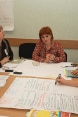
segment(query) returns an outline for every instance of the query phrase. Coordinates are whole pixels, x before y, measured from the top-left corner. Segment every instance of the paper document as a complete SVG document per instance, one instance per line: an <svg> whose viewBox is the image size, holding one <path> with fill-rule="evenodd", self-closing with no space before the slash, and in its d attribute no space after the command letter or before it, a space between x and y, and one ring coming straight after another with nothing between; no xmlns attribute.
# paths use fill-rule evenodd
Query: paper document
<svg viewBox="0 0 78 117"><path fill-rule="evenodd" d="M10 77L7 75L0 75L0 87L2 87L6 84L6 80Z"/></svg>
<svg viewBox="0 0 78 117"><path fill-rule="evenodd" d="M32 60L27 60L23 62L17 66L14 70L15 71L22 72L21 76L31 76L36 77L51 78L55 78L56 79L59 73L60 74L61 72L62 77L67 78L64 74L64 68L61 67L66 65L64 64L69 65L72 63L63 62L59 63L46 63L36 62ZM14 75L11 71L10 75Z"/></svg>
<svg viewBox="0 0 78 117"><path fill-rule="evenodd" d="M1 117L10 117L8 116L0 116Z"/></svg>
<svg viewBox="0 0 78 117"><path fill-rule="evenodd" d="M5 93L0 100L0 107L14 108L23 109L29 109L33 108L37 110L45 109L50 110L57 110L67 112L73 113L77 113L78 115L78 88L74 87L65 86L61 85L55 85L55 81L54 80L50 80L34 78L16 78Z"/></svg>

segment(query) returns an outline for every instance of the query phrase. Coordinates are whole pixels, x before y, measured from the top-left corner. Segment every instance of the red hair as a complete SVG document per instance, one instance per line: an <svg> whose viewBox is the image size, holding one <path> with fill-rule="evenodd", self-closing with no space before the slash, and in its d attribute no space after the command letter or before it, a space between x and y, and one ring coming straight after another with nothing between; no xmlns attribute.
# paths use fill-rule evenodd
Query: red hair
<svg viewBox="0 0 78 117"><path fill-rule="evenodd" d="M39 37L41 40L41 36L45 34L48 34L52 36L52 40L53 39L53 35L52 31L50 27L42 27L39 32Z"/></svg>

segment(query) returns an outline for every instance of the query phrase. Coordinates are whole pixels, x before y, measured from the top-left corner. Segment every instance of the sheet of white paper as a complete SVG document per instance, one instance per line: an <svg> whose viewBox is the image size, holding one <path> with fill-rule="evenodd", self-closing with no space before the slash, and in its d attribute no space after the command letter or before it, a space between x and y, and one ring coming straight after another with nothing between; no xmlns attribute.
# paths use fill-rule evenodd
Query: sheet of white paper
<svg viewBox="0 0 78 117"><path fill-rule="evenodd" d="M6 63L6 64L2 66L9 69L13 69L17 67L18 65L19 64L12 63L8 62L10 63Z"/></svg>
<svg viewBox="0 0 78 117"><path fill-rule="evenodd" d="M5 64L4 64L2 68L0 68L0 72L5 72L6 69L13 70L18 66L20 66L18 65L26 60L27 59L14 59L14 60Z"/></svg>
<svg viewBox="0 0 78 117"><path fill-rule="evenodd" d="M0 80L7 80L9 76L7 75L0 75Z"/></svg>
<svg viewBox="0 0 78 117"><path fill-rule="evenodd" d="M10 117L8 116L0 116L1 117Z"/></svg>
<svg viewBox="0 0 78 117"><path fill-rule="evenodd" d="M22 76L28 76L39 77L43 77L48 78L46 77L51 78L55 78L55 80L58 75L59 74L61 74L64 78L68 78L64 75L64 68L60 67L62 66L65 66L66 63L66 65L70 65L72 64L68 62L67 64L67 62L55 63L40 63L36 65L36 63L33 64L34 61L32 60L27 60L17 66L14 70L15 71L23 72L22 73L21 77ZM15 75L12 73L10 73L10 75Z"/></svg>
<svg viewBox="0 0 78 117"><path fill-rule="evenodd" d="M42 109L57 110L55 109L62 111L73 113L77 113L78 115L78 88L74 87L65 86L59 85L55 85L55 81L53 80L40 79L34 78L19 78L17 77L10 86L8 90L5 93L0 100L0 107L14 108L25 109L32 109L30 108L38 109Z"/></svg>
<svg viewBox="0 0 78 117"><path fill-rule="evenodd" d="M1 69L0 67L0 72L5 72L5 70L14 70L18 65L19 64L10 63L6 63L6 65L5 63Z"/></svg>
<svg viewBox="0 0 78 117"><path fill-rule="evenodd" d="M2 87L6 84L6 80L10 77L7 75L0 75L0 87Z"/></svg>

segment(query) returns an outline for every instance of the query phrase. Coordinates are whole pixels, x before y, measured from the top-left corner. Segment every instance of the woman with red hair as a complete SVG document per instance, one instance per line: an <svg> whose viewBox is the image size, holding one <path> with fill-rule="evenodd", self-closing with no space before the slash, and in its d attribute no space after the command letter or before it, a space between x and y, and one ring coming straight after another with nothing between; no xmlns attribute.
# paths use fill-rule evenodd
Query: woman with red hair
<svg viewBox="0 0 78 117"><path fill-rule="evenodd" d="M36 61L48 63L51 62L57 63L66 61L66 57L64 53L64 51L60 43L59 42L55 42L53 39L53 35L52 31L50 27L42 27L39 32L39 37L40 39L38 43L37 43L32 55L32 59Z"/></svg>

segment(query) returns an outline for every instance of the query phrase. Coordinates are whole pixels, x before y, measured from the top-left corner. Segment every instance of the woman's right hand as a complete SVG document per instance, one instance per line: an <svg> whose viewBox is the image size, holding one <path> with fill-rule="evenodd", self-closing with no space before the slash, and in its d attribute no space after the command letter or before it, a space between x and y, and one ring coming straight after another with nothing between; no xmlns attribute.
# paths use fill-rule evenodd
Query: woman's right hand
<svg viewBox="0 0 78 117"><path fill-rule="evenodd" d="M3 58L0 62L1 62L1 65L3 65L8 62L9 62L9 57L7 57Z"/></svg>
<svg viewBox="0 0 78 117"><path fill-rule="evenodd" d="M60 84L65 84L65 80L66 81L63 77L59 78L57 76L56 82L58 82Z"/></svg>

